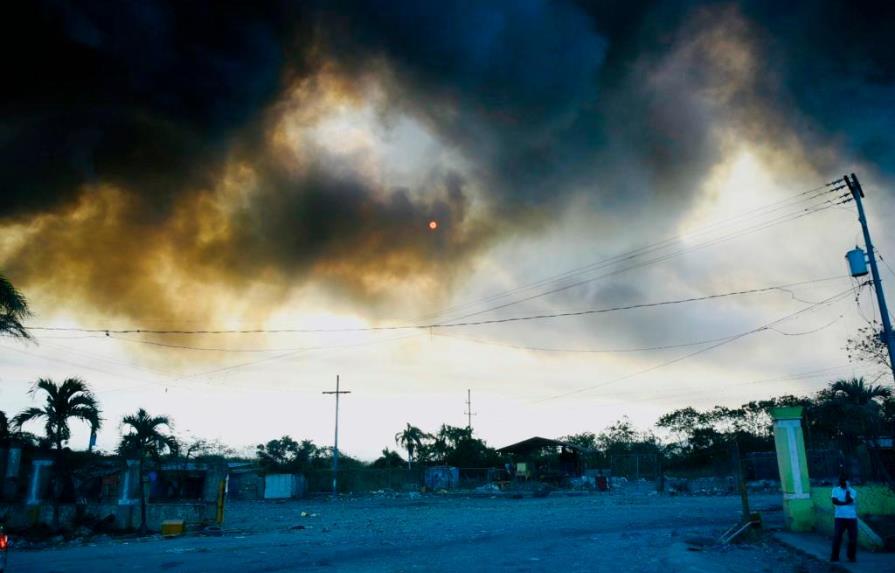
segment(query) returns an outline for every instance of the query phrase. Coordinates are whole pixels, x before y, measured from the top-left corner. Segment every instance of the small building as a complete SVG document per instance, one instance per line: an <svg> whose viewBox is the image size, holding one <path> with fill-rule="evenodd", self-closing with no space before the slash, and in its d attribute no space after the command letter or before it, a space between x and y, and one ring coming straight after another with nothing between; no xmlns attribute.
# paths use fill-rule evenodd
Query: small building
<svg viewBox="0 0 895 573"><path fill-rule="evenodd" d="M307 483L303 474L267 474L264 478L264 499L287 499L301 497L305 494L307 487Z"/></svg>
<svg viewBox="0 0 895 573"><path fill-rule="evenodd" d="M509 470L512 477L519 479L559 483L572 478L576 478L583 475L585 468L582 456L590 450L567 442L536 436L498 449L499 453L510 456L513 461Z"/></svg>
<svg viewBox="0 0 895 573"><path fill-rule="evenodd" d="M265 486L265 478L261 470L255 462L249 461L233 461L228 463L228 499L237 500L260 500L264 498Z"/></svg>

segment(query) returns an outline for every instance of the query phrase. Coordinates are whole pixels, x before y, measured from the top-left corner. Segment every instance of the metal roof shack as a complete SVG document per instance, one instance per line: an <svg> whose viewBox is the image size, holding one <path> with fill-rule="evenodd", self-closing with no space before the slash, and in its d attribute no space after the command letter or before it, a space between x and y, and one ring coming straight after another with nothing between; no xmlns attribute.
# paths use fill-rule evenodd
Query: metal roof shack
<svg viewBox="0 0 895 573"><path fill-rule="evenodd" d="M518 455L524 456L537 453L541 450L548 448L563 448L580 453L585 453L591 450L567 442L535 436L531 438L498 449L499 453Z"/></svg>
<svg viewBox="0 0 895 573"><path fill-rule="evenodd" d="M568 479L581 476L584 470L582 455L590 450L567 442L537 436L500 448L498 452L512 456L515 463L508 468L513 478L531 479L543 482L565 483Z"/></svg>

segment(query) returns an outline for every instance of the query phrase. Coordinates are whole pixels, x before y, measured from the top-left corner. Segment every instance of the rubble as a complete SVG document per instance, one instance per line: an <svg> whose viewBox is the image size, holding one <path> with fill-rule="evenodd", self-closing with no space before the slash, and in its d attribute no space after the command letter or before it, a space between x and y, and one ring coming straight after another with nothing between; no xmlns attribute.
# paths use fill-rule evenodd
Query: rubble
<svg viewBox="0 0 895 573"><path fill-rule="evenodd" d="M500 492L500 488L495 484L493 483L489 483L475 488L475 492L480 493L493 493Z"/></svg>

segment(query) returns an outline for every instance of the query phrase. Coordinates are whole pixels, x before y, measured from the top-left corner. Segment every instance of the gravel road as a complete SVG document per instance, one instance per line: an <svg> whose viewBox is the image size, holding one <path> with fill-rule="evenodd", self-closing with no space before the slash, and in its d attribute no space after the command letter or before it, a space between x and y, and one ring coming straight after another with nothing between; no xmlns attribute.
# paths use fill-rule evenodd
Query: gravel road
<svg viewBox="0 0 895 573"><path fill-rule="evenodd" d="M819 573L829 571L829 566L792 553L770 541L723 547L714 546L711 541L739 518L739 497L679 497L591 494L570 496L558 493L545 498L476 497L459 495L370 496L332 501L322 499L285 502L242 502L229 504L225 534L220 537L187 536L170 540L156 538L121 540L65 546L38 551L12 551L8 572L233 571L549 571L702 572L706 571ZM770 522L780 518L780 496L753 496L753 506L762 509Z"/></svg>

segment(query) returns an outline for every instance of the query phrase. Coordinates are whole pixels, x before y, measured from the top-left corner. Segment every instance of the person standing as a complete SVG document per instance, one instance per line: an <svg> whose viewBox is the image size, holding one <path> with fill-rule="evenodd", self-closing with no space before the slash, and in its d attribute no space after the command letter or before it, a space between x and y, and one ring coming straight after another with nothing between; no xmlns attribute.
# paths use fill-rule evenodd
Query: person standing
<svg viewBox="0 0 895 573"><path fill-rule="evenodd" d="M834 532L831 561L839 561L840 549L843 535L847 530L848 536L847 557L850 562L856 562L857 538L857 515L856 504L857 492L849 485L845 476L840 476L839 485L832 490L832 502L834 506Z"/></svg>

